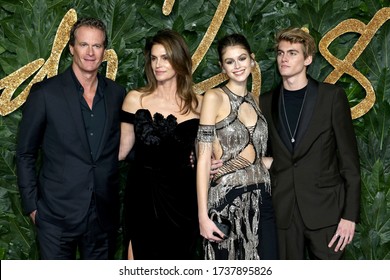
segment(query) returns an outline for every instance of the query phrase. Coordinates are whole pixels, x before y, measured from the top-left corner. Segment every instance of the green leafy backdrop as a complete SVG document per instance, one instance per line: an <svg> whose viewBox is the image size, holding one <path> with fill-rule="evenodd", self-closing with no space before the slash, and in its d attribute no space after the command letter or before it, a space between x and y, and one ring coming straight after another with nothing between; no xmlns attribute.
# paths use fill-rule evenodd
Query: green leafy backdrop
<svg viewBox="0 0 390 280"><path fill-rule="evenodd" d="M75 9L79 17L92 16L102 18L108 26L110 46L119 56L119 66L116 80L129 90L144 84L142 50L146 38L162 28L172 28L183 34L193 54L202 39L219 4L218 0L176 0L172 13L168 17L162 14L163 0L78 0L74 1L60 0L0 0L0 80L35 59L49 57L55 34L61 20L69 9ZM347 249L346 259L390 259L390 132L390 20L382 26L354 65L362 73L369 79L376 93L376 103L368 113L354 122L358 140L362 172L362 194L361 219L354 241ZM216 38L232 32L238 32L247 36L261 68L262 76L262 92L269 90L279 82L274 60L273 41L276 30L292 25L308 27L317 42L330 30L345 19L354 18L367 24L377 11L390 5L389 0L233 0ZM38 255L33 226L28 218L22 215L19 195L16 182L15 161L15 146L21 113L19 109L8 115L0 118L0 259L37 259ZM196 84L220 72L214 43L193 75ZM355 105L364 98L365 92L355 79L345 75L337 82L346 90L351 106ZM349 33L342 36L330 45L331 53L340 58L344 58L359 38L359 34ZM311 76L322 81L334 68L319 54L310 70ZM71 63L67 49L62 56L58 71L62 71ZM117 259L122 258L124 250L119 241ZM122 165L123 183L128 167ZM14 94L18 95L28 81Z"/></svg>

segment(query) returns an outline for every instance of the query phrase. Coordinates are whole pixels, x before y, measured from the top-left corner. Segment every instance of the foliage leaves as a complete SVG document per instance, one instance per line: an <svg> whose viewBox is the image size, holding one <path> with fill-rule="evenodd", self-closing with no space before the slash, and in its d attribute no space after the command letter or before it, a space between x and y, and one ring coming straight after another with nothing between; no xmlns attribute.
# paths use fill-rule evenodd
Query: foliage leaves
<svg viewBox="0 0 390 280"><path fill-rule="evenodd" d="M176 0L171 15L165 16L162 12L163 0L74 0L34 0L26 1L0 0L0 79L6 76L35 59L49 57L55 34L60 22L67 11L72 8L77 11L78 17L89 16L99 17L107 23L109 46L118 53L119 67L116 80L129 90L141 86L146 82L143 73L144 60L142 51L147 38L161 28L172 28L180 32L186 40L192 53L196 50L216 11L219 0ZM362 192L361 219L352 245L348 246L346 257L350 259L390 259L390 131L390 20L382 26L354 65L371 83L376 93L376 105L364 116L354 121L359 147L362 177ZM307 27L318 42L325 34L343 20L353 18L367 24L378 10L389 5L387 0L232 0L216 39L233 32L242 33L247 37L261 69L262 79L262 93L274 87L280 80L275 67L275 54L273 48L273 39L277 30L291 25ZM34 228L27 217L22 215L16 180L15 161L15 151L18 124L20 120L21 110L0 118L0 259L38 259ZM198 83L220 72L215 41L194 73L194 82ZM342 59L350 52L360 35L355 33L347 33L336 39L330 46L330 52L335 56ZM365 95L364 88L353 78L344 74L338 82L346 91L351 106L361 101ZM309 70L310 76L323 81L334 68L319 53ZM69 53L65 49L58 71L63 71L70 63ZM127 167L122 167L123 197ZM124 251L119 241L117 258L121 258Z"/></svg>

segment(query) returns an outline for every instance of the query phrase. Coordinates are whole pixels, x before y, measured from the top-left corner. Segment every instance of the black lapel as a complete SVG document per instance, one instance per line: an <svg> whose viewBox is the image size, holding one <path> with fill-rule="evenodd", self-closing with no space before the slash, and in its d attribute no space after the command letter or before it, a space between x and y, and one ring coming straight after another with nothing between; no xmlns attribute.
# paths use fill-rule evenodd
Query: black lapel
<svg viewBox="0 0 390 280"><path fill-rule="evenodd" d="M75 129L79 135L83 146L86 152L90 155L90 149L88 141L85 130L83 118L80 106L80 101L77 88L73 79L70 67L62 74L63 78L62 82L63 82L62 92L64 97L67 102L70 113Z"/></svg>
<svg viewBox="0 0 390 280"><path fill-rule="evenodd" d="M97 161L102 152L105 146L111 130L113 119L113 98L112 93L108 88L107 82L105 81L103 77L99 76L99 83L103 83L99 86L103 92L105 107L106 114L103 133L100 143L98 151L96 157Z"/></svg>
<svg viewBox="0 0 390 280"><path fill-rule="evenodd" d="M275 127L279 136L279 140L281 141L280 145L286 147L291 154L292 150L292 145L288 135L287 130L284 124L283 119L284 118L281 97L282 84L280 84L280 85L272 94L272 101L271 108L272 116L274 124Z"/></svg>
<svg viewBox="0 0 390 280"><path fill-rule="evenodd" d="M278 114L278 119L277 126L278 132L285 146L290 152L290 154L293 150L293 148L286 124L282 99L283 90L283 86L282 84L278 90L277 110Z"/></svg>
<svg viewBox="0 0 390 280"><path fill-rule="evenodd" d="M318 94L318 83L309 77L308 78L308 82L307 89L306 98L301 117L297 133L295 149L296 151L302 141L302 139L307 131L308 128L312 118L313 112L315 107Z"/></svg>

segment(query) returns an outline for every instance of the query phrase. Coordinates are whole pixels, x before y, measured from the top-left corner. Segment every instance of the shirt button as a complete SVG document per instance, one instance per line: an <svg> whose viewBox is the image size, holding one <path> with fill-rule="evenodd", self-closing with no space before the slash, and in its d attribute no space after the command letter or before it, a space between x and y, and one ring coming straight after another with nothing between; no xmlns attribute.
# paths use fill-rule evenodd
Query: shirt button
<svg viewBox="0 0 390 280"><path fill-rule="evenodd" d="M90 136L93 136L93 132L92 133L91 131Z"/></svg>

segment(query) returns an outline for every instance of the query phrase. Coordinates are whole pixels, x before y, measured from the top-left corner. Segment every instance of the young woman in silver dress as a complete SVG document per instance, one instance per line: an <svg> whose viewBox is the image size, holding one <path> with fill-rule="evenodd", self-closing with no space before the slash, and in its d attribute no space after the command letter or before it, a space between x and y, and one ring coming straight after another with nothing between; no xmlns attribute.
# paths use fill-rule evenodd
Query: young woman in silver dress
<svg viewBox="0 0 390 280"><path fill-rule="evenodd" d="M277 246L274 216L271 198L269 168L273 159L265 157L267 147L268 133L267 124L252 94L247 90L248 84L248 79L252 69L255 65L254 56L245 37L239 34L232 34L221 39L218 43L218 52L222 70L229 78L226 84L220 87L208 90L205 94L202 105L198 135L197 192L200 233L204 238L205 259L277 259ZM211 158L221 159L223 164L215 175L210 176Z"/></svg>

